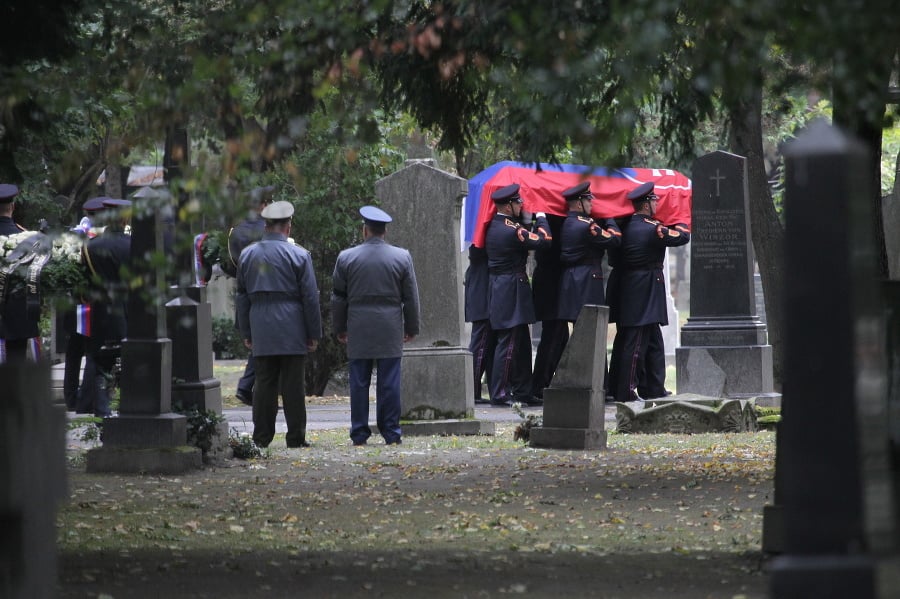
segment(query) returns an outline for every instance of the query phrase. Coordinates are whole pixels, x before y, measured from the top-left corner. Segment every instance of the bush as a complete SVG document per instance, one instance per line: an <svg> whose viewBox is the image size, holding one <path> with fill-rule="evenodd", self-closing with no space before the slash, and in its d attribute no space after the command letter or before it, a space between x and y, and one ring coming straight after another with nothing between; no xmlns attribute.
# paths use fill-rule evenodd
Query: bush
<svg viewBox="0 0 900 599"><path fill-rule="evenodd" d="M228 317L218 317L213 319L212 323L213 349L216 359L247 359L249 352L244 344L241 336L232 319Z"/></svg>

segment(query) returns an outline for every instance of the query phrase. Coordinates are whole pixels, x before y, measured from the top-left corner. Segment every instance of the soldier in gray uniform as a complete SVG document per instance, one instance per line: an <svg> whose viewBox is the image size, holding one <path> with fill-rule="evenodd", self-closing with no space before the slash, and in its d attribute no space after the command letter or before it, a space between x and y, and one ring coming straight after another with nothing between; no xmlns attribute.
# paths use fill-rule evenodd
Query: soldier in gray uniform
<svg viewBox="0 0 900 599"><path fill-rule="evenodd" d="M389 245L384 239L386 224L393 220L385 211L372 206L365 206L359 210L364 220L363 233L364 243L339 253L333 275L332 313L334 331L339 341L346 344L349 363L351 414L350 436L354 445L364 445L372 434L368 424L370 383L373 366L377 366L376 419L378 429L387 444L401 444L400 416L401 412L400 382L402 347L419 333L419 298L412 258L407 250Z"/></svg>
<svg viewBox="0 0 900 599"><path fill-rule="evenodd" d="M317 348L322 331L318 289L309 251L288 240L294 208L289 202L279 201L269 205L260 213L265 221L265 232L260 240L244 249L238 262L236 304L239 327L247 346L253 353L256 369L256 380L253 393L253 440L259 447L267 447L274 438L280 388L287 426L286 447L306 447L305 356Z"/></svg>

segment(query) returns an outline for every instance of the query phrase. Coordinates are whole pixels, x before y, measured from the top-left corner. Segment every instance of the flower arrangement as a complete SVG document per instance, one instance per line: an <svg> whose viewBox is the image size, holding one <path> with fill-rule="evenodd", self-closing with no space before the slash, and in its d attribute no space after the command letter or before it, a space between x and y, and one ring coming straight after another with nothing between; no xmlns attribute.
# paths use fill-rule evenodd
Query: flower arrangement
<svg viewBox="0 0 900 599"><path fill-rule="evenodd" d="M82 263L82 237L68 232L52 237L36 231L25 231L9 236L0 236L0 267L8 271L10 289L17 289L25 285L28 269L39 264L39 284L41 295L57 297L75 297L85 290L88 282L87 275Z"/></svg>

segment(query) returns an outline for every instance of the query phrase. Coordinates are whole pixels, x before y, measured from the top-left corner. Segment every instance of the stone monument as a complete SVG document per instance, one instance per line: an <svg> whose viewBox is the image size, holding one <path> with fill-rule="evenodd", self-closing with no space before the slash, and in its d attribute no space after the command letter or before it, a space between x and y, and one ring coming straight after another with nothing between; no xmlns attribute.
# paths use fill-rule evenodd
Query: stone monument
<svg viewBox="0 0 900 599"><path fill-rule="evenodd" d="M0 378L3 382L3 397L0 403L0 596L14 598L55 597L57 584L56 515L57 505L67 497L65 458L65 407L52 405L50 383L50 368L46 362L18 364L0 364Z"/></svg>
<svg viewBox="0 0 900 599"><path fill-rule="evenodd" d="M608 306L584 305L575 321L573 332L564 350L550 387L544 390L543 422L541 426L531 428L529 442L532 447L567 449L606 449L604 377L605 373L606 345L609 310Z"/></svg>
<svg viewBox="0 0 900 599"><path fill-rule="evenodd" d="M771 597L853 597L857 599L896 597L900 591L900 568L896 567L897 531L889 457L885 347L885 323L873 244L868 152L862 145L820 120L786 148L786 210L785 401L780 425L777 467L781 474L779 492L784 511L784 554L772 561ZM825 281L842 281L840 293L822 292Z"/></svg>
<svg viewBox="0 0 900 599"><path fill-rule="evenodd" d="M693 166L690 315L681 333L681 346L676 349L676 374L678 391L710 397L743 399L755 397L757 405L780 405L780 396L774 389L771 346L767 344L767 330L756 314L756 306L748 209L747 165L744 157L718 151L699 158Z"/></svg>
<svg viewBox="0 0 900 599"><path fill-rule="evenodd" d="M142 277L144 284L129 291L127 337L122 341L121 360L122 366L120 406L118 415L104 420L102 428L102 446L87 453L87 471L92 472L128 472L178 473L200 467L202 463L200 450L186 445L186 417L171 412L172 384L172 342L166 335L166 319L162 304L167 292L162 270L153 256L163 252L161 214L147 199L137 199L133 205L131 254L134 273Z"/></svg>
<svg viewBox="0 0 900 599"><path fill-rule="evenodd" d="M459 236L462 199L469 188L466 180L435 168L432 160L409 160L404 168L376 182L375 191L380 204L394 219L387 231L387 242L410 250L415 268L420 298L421 320L420 334L404 348L401 381L403 419L415 421L442 420L441 429L445 434L490 433L490 424L471 420L474 414L472 357L464 343L462 265ZM404 434L416 434L416 425L403 424ZM433 424L423 428L431 435L435 432Z"/></svg>

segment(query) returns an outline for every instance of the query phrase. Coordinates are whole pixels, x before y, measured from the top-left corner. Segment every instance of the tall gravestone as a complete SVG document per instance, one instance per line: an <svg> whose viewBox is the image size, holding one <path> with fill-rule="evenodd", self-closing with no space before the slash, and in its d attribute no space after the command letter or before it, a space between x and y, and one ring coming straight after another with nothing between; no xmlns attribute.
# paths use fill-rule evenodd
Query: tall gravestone
<svg viewBox="0 0 900 599"><path fill-rule="evenodd" d="M869 196L869 158L866 148L820 120L786 149L785 346L784 386L786 398L779 430L780 499L783 503L785 553L772 563L772 596L777 599L792 597L896 597L900 592L900 570L893 555L897 551L896 526L888 451L885 345L885 322L876 270ZM841 290L828 289L833 281L840 281Z"/></svg>
<svg viewBox="0 0 900 599"><path fill-rule="evenodd" d="M16 599L54 596L57 581L56 520L57 504L66 498L65 439L65 412L63 407L51 405L50 368L46 362L20 364L0 364L0 379L3 383L3 394L0 403L0 596Z"/></svg>
<svg viewBox="0 0 900 599"><path fill-rule="evenodd" d="M771 346L767 344L767 328L757 317L750 233L746 158L718 151L699 158L693 166L692 230L691 243L690 315L681 333L681 346L676 349L676 372L678 392L713 397L743 399L755 397L759 405L780 405L780 396L774 389Z"/></svg>
<svg viewBox="0 0 900 599"><path fill-rule="evenodd" d="M87 470L91 472L140 472L177 473L200 467L202 463L200 450L186 445L187 434L186 417L171 411L172 385L172 342L166 335L165 311L162 305L167 292L162 270L153 256L162 253L162 223L159 211L144 200L138 200L133 205L131 255L132 269L145 283L129 292L127 337L122 341L121 358L120 405L118 415L104 420L102 430L102 446L87 453Z"/></svg>
<svg viewBox="0 0 900 599"><path fill-rule="evenodd" d="M459 231L462 199L467 192L468 184L466 180L433 167L430 160L409 160L403 169L378 181L375 187L379 203L395 220L387 229L388 242L409 250L413 258L420 296L421 320L420 335L404 348L401 387L403 402L403 418L411 420L452 419L470 418L474 415L472 355L463 344L463 315L462 254L460 250Z"/></svg>

